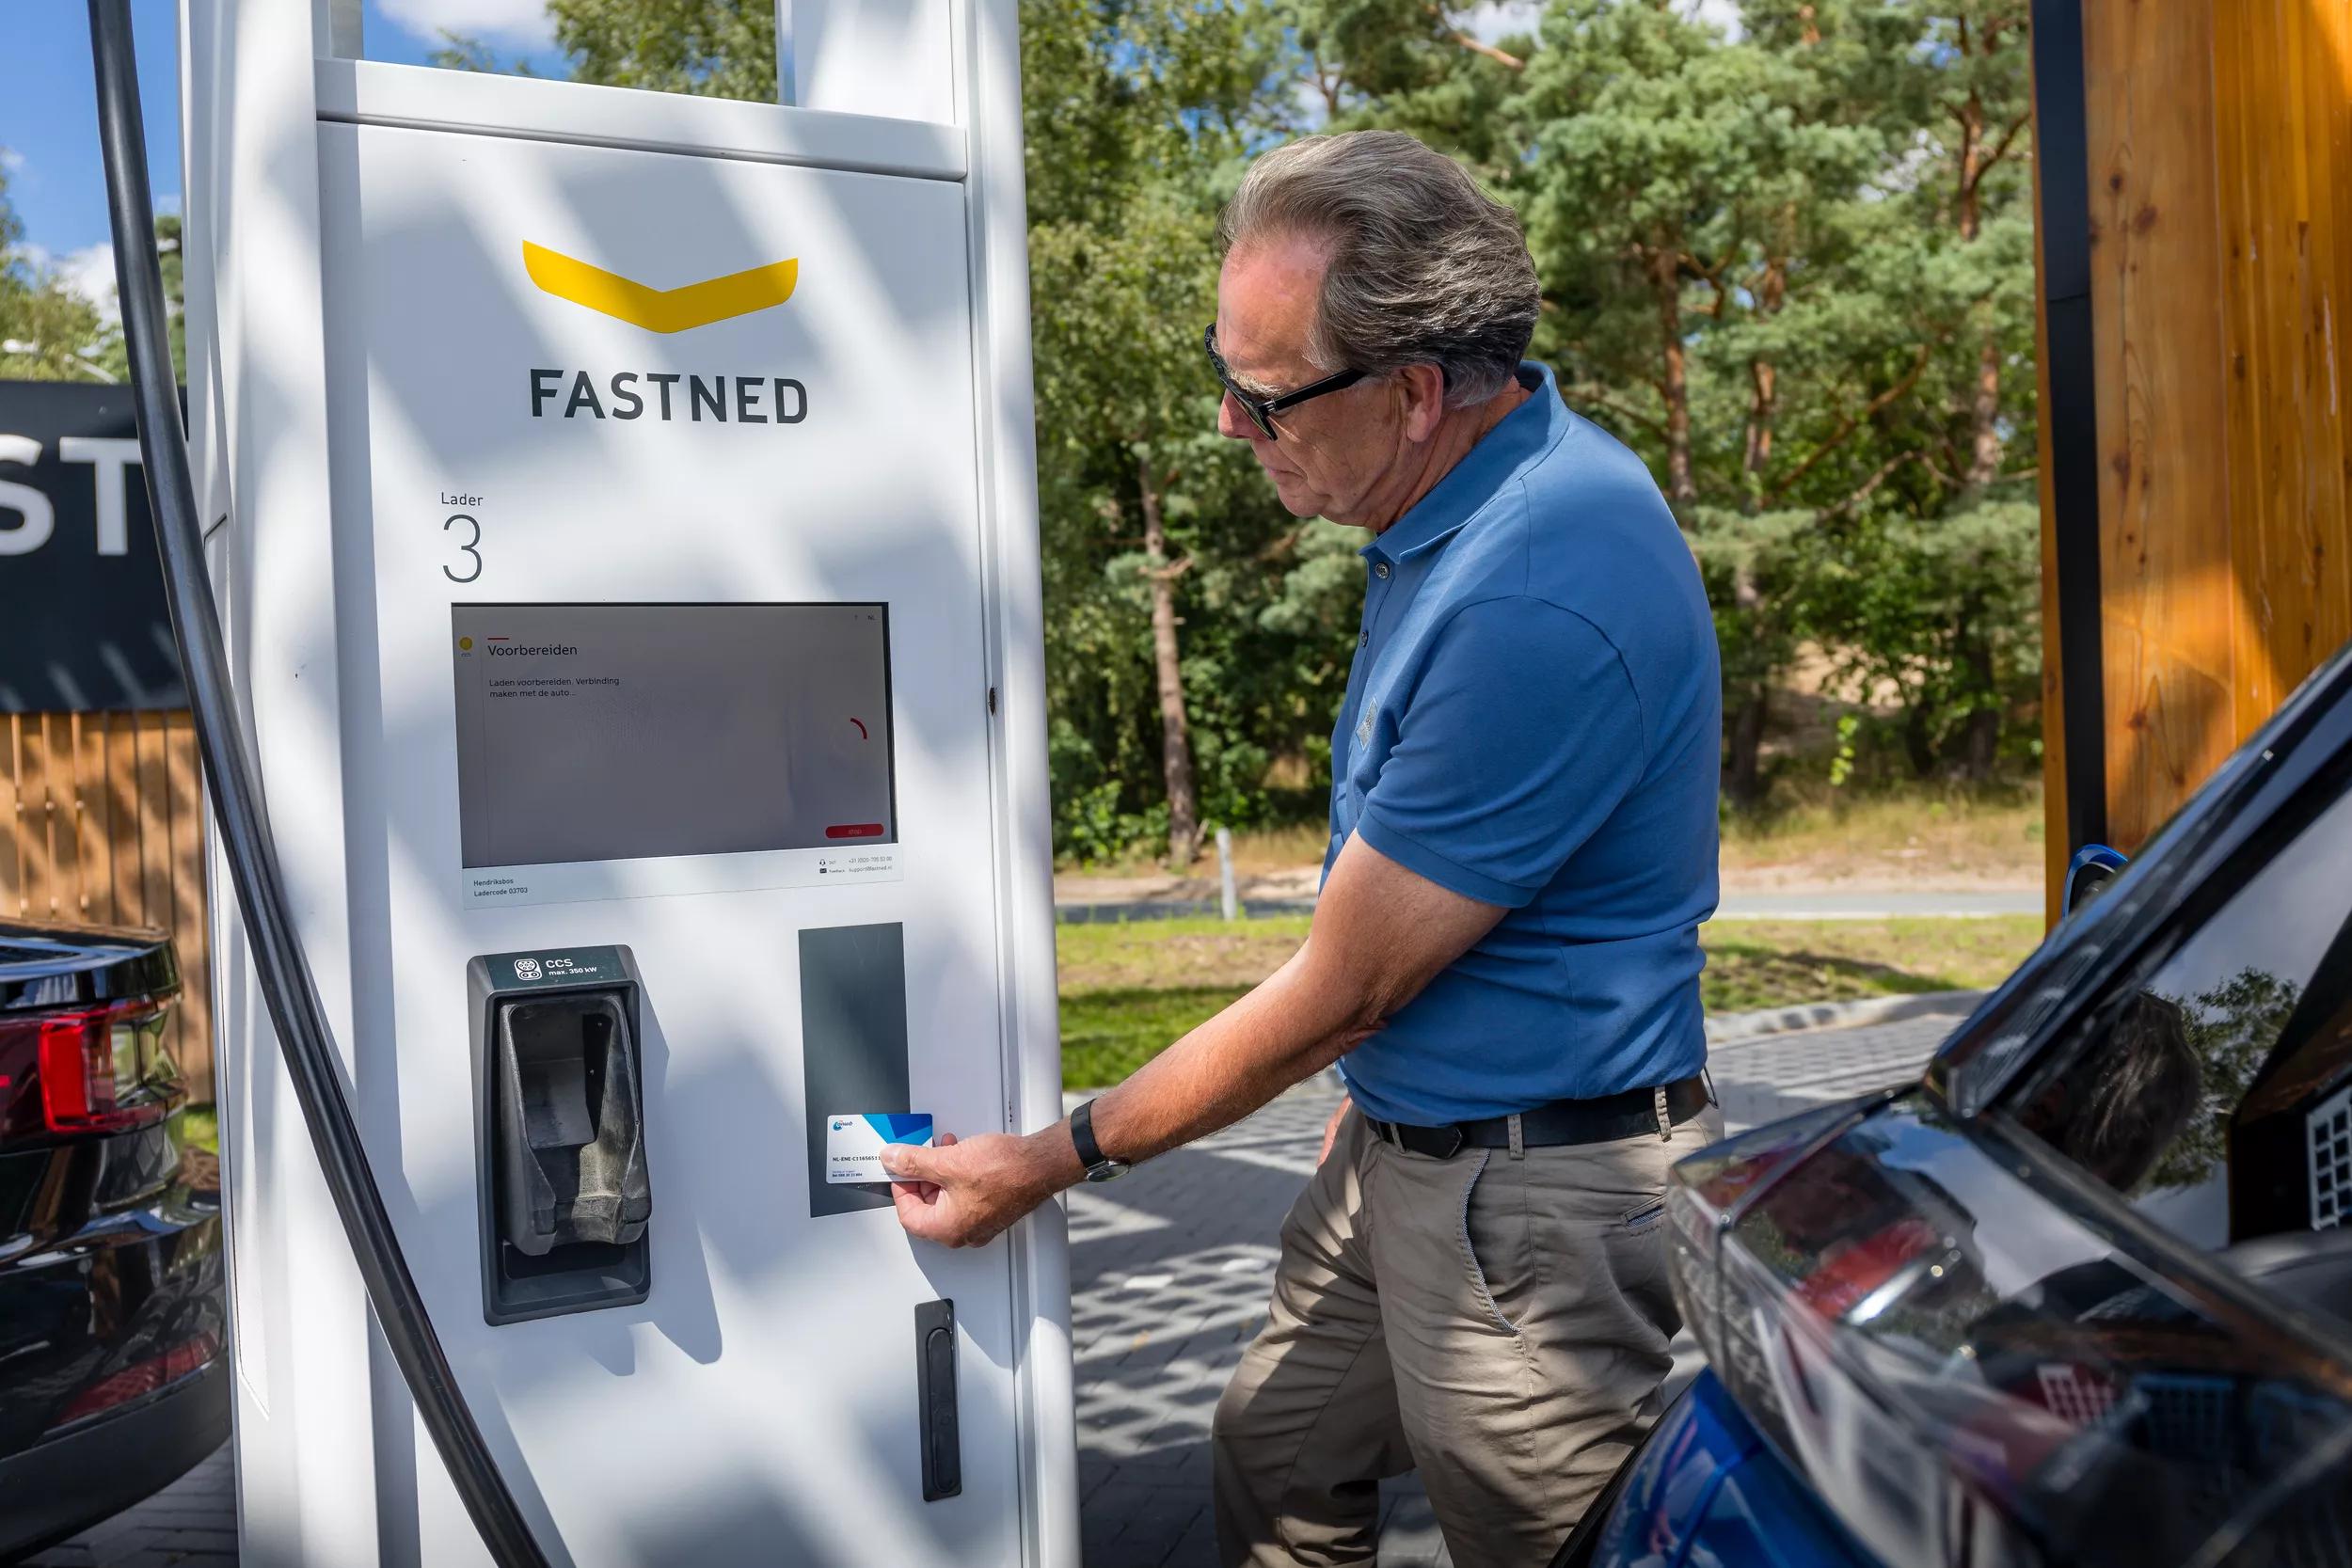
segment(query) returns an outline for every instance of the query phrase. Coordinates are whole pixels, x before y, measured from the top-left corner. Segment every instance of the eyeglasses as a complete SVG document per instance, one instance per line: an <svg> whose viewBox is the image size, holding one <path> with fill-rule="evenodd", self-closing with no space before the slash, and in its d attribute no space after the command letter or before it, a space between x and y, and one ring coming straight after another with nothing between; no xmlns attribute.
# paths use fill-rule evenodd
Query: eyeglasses
<svg viewBox="0 0 2352 1568"><path fill-rule="evenodd" d="M1252 394L1238 385L1216 347L1215 324L1211 324L1204 334L1204 346L1211 367L1225 391L1242 407L1257 429L1269 440L1279 439L1272 417L1320 396L1348 388L1364 378L1367 372L1358 370L1345 370L1286 393L1266 397Z"/></svg>

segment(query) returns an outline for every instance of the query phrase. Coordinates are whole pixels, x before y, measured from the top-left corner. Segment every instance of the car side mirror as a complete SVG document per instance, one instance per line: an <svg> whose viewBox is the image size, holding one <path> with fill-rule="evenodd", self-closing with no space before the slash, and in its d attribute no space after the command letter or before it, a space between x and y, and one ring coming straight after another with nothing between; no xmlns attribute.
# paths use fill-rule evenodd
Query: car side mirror
<svg viewBox="0 0 2352 1568"><path fill-rule="evenodd" d="M2061 918L2066 917L2106 887L2126 865L2128 858L2106 845L2090 844L2077 850L2069 863L2061 898Z"/></svg>

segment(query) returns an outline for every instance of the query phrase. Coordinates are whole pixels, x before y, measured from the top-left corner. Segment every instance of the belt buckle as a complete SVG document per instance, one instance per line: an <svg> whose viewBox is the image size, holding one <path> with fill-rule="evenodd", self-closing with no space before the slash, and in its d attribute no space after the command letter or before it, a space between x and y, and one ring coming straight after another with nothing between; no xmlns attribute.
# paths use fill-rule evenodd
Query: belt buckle
<svg viewBox="0 0 2352 1568"><path fill-rule="evenodd" d="M1449 1141L1442 1152L1434 1153L1434 1157L1441 1161L1450 1160L1461 1150L1468 1139L1460 1124L1450 1124L1442 1128L1429 1129L1433 1132L1441 1132Z"/></svg>

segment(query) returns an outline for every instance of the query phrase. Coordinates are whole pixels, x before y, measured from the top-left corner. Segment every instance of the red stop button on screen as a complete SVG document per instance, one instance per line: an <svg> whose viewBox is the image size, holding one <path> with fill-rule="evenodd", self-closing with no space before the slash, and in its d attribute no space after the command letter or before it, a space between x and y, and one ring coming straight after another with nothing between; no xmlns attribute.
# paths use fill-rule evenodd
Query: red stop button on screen
<svg viewBox="0 0 2352 1568"><path fill-rule="evenodd" d="M833 840L881 837L884 832L884 825L880 823L834 824L825 830L826 837Z"/></svg>

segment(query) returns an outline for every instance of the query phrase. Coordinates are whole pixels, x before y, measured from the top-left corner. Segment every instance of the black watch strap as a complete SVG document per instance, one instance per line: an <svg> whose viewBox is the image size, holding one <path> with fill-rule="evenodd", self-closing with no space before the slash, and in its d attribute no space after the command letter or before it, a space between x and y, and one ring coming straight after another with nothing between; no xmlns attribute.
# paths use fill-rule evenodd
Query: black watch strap
<svg viewBox="0 0 2352 1568"><path fill-rule="evenodd" d="M1107 1162L1095 1138L1091 1127L1091 1111L1094 1101L1090 1100L1082 1103L1072 1112L1069 1118L1072 1138L1078 1157L1083 1166L1090 1171Z"/></svg>

